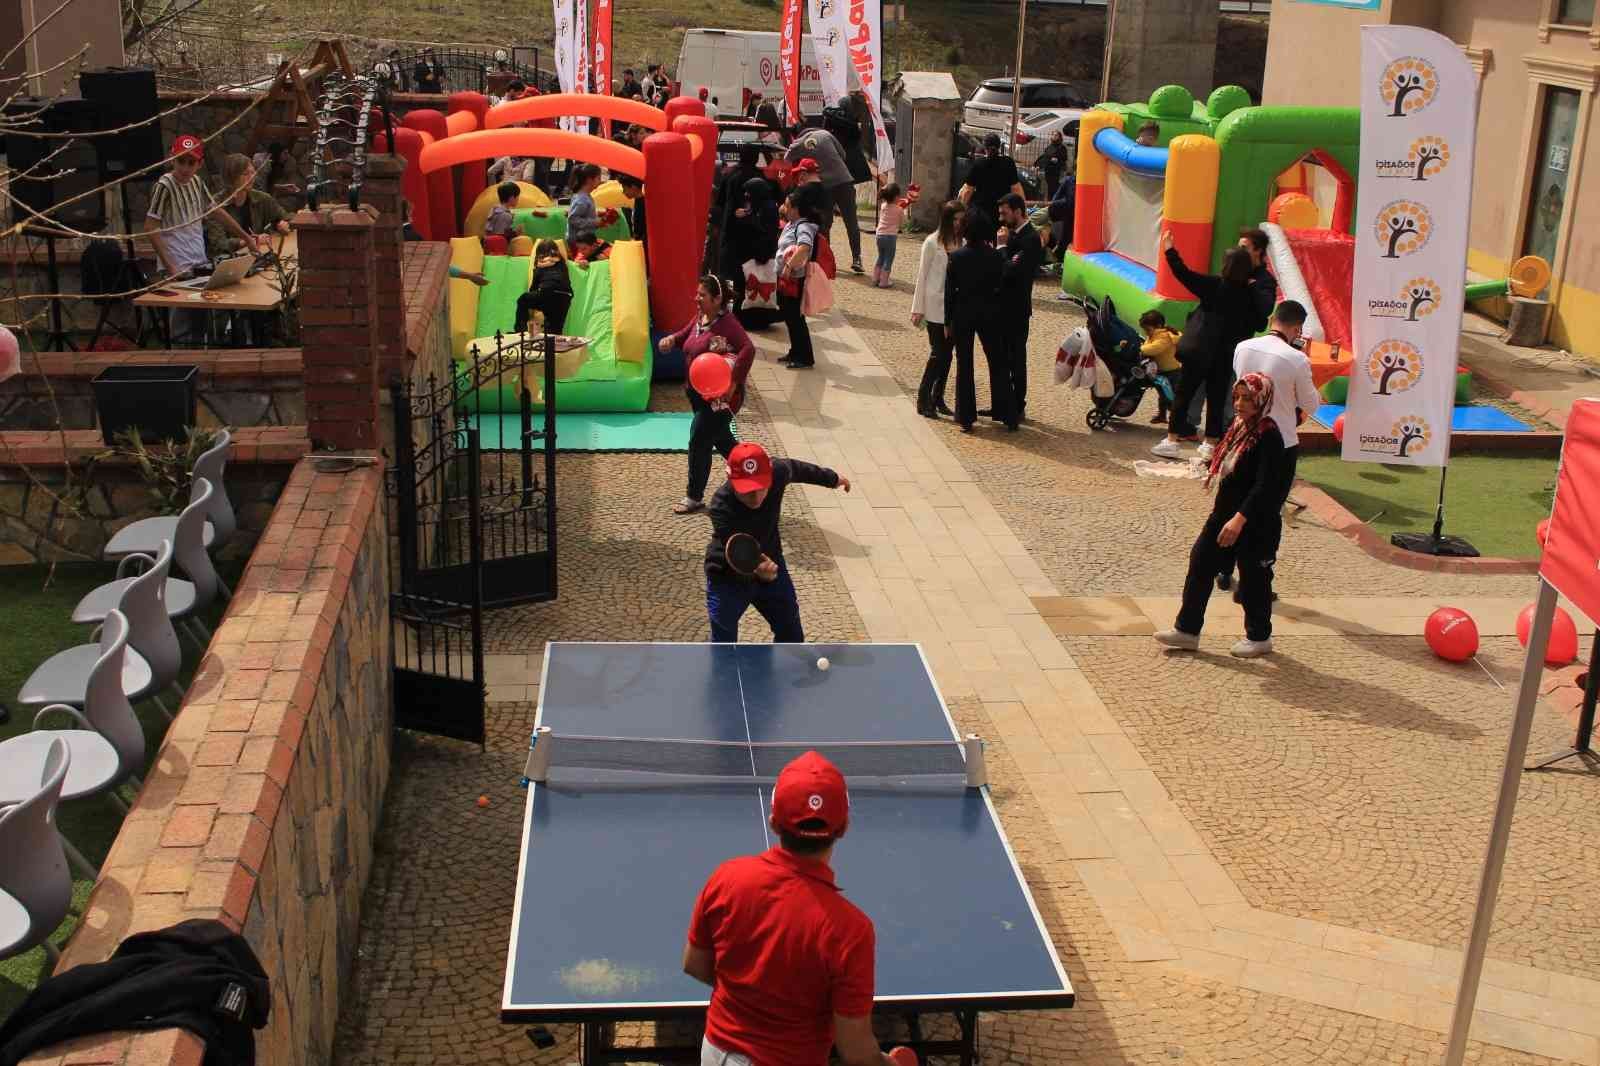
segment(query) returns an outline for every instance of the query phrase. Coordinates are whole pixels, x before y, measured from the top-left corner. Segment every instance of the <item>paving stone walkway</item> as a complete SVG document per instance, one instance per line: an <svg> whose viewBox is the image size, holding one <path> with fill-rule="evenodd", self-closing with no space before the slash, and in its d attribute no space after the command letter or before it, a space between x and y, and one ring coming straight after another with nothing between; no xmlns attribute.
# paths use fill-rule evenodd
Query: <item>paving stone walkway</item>
<svg viewBox="0 0 1600 1066"><path fill-rule="evenodd" d="M1132 472L1155 427L1089 435L1080 397L1037 379L1024 432L961 434L916 416L906 393L921 372L922 342L906 320L917 243L904 241L891 291L840 278L841 311L816 326L819 368L798 374L778 367L783 331L766 334L742 431L779 452L837 466L855 482L851 495L806 489L791 495L785 530L808 631L819 639L920 641L959 726L986 737L995 803L1079 997L1072 1011L985 1015L985 1066L1048 1063L1437 1063L1488 818L1520 658L1511 623L1531 594L1529 579L1426 574L1384 566L1312 522L1291 529L1280 569L1279 656L1247 665L1219 654L1238 629L1237 609L1218 596L1201 656L1168 657L1147 636L1170 619L1186 547L1206 508L1196 485L1143 481ZM340 1023L340 1064L575 1062L573 1027L551 1026L557 1046L539 1051L497 1015L524 794L514 785L531 722L546 639L704 639L703 592L696 564L705 522L666 516L682 475L682 456L562 456L562 600L497 615L490 637L491 731L487 753L414 736L400 741L350 1002ZM1590 902L1600 874L1592 830L1600 783L1581 774L1527 778L1468 1061L1600 1063L1600 915ZM1480 663L1446 668L1415 638L1428 611L1445 600L1473 611L1484 637ZM1042 291L1036 298L1034 365L1042 368L1073 315ZM1533 748L1558 747L1568 729L1558 714L1540 713ZM653 405L674 404L674 391L658 386ZM759 622L746 624L746 639L769 639Z"/></svg>

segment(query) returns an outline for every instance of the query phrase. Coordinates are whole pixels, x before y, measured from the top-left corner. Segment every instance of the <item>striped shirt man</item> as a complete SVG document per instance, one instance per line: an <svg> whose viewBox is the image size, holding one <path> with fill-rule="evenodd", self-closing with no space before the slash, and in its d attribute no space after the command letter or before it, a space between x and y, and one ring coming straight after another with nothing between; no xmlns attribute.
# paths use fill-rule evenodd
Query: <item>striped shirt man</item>
<svg viewBox="0 0 1600 1066"><path fill-rule="evenodd" d="M203 231L203 217L212 205L212 199L203 178L195 170L186 181L180 181L170 172L162 175L154 185L146 217L157 223L164 232L160 235L166 250L170 268L177 272L207 263Z"/></svg>

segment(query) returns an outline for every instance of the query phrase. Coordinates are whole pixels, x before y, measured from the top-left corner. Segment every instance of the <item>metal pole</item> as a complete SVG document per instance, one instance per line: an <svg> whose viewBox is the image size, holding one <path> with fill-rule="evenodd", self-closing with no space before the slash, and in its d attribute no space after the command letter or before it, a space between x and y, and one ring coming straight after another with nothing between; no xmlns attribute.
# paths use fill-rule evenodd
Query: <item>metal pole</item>
<svg viewBox="0 0 1600 1066"><path fill-rule="evenodd" d="M1017 33L1010 127L1010 134L1007 147L1007 154L1014 156L1016 147L1019 121L1022 68L1027 0L1019 0L1019 15Z"/></svg>
<svg viewBox="0 0 1600 1066"><path fill-rule="evenodd" d="M1432 533L1432 539L1436 542L1442 540L1443 518L1446 480L1448 468L1447 464L1441 467L1441 475L1435 520Z"/></svg>
<svg viewBox="0 0 1600 1066"><path fill-rule="evenodd" d="M1544 659L1557 599L1556 588L1541 579L1537 598L1491 832L1481 873L1477 905L1463 963L1444 1065L1458 1066L1462 1063L1484 961L1535 708L1538 697Z"/></svg>
<svg viewBox="0 0 1600 1066"><path fill-rule="evenodd" d="M1103 60L1103 68L1100 95L1102 103L1110 100L1111 63L1113 51L1113 44L1117 15L1117 0L1109 0L1106 33L1106 39Z"/></svg>

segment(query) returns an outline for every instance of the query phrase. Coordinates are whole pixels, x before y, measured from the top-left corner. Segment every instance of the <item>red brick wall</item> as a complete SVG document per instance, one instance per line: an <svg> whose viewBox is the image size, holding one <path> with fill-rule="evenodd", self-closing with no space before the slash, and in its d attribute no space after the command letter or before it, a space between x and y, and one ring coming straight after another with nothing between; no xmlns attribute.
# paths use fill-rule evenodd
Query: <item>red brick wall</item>
<svg viewBox="0 0 1600 1066"><path fill-rule="evenodd" d="M64 951L61 968L106 959L125 936L193 917L216 918L244 932L270 977L274 1002L268 1027L257 1035L257 1062L271 1065L331 1061L340 990L355 951L362 892L371 867L373 838L388 778L392 707L388 663L388 564L380 467L326 475L301 462L293 474L88 901L84 920ZM194 1037L170 1031L146 1034L121 1033L77 1041L27 1059L28 1066L198 1066L201 1051Z"/></svg>
<svg viewBox="0 0 1600 1066"><path fill-rule="evenodd" d="M374 210L365 207L359 211L336 209L299 212L292 222L299 235L301 340L305 372L307 434L317 449L365 450L378 448L377 432L381 316L378 292L378 273L374 268Z"/></svg>

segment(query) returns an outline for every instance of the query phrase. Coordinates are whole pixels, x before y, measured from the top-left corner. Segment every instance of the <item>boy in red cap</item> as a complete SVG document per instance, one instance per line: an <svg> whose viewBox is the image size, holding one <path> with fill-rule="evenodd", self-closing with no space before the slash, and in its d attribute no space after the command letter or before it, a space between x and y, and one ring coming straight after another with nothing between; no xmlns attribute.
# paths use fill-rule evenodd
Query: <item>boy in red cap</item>
<svg viewBox="0 0 1600 1066"><path fill-rule="evenodd" d="M780 843L761 854L730 859L713 872L696 900L683 957L684 972L714 988L707 1013L701 1062L722 1066L824 1066L834 1045L844 1066L915 1066L916 1057L905 1047L883 1054L872 1031L875 935L871 920L839 892L829 863L834 845L848 827L849 797L841 771L813 750L788 763L779 776L772 794L770 824Z"/></svg>
<svg viewBox="0 0 1600 1066"><path fill-rule="evenodd" d="M804 642L796 593L784 560L779 523L784 492L792 482L850 491L850 481L836 472L798 459L771 459L759 443L737 444L727 456L728 479L714 494L706 510L712 522L712 537L705 552L706 598L713 642L737 643L740 618L753 605L772 628L775 642ZM764 557L752 577L741 576L728 565L724 552L726 541L736 533L750 534L759 544Z"/></svg>

